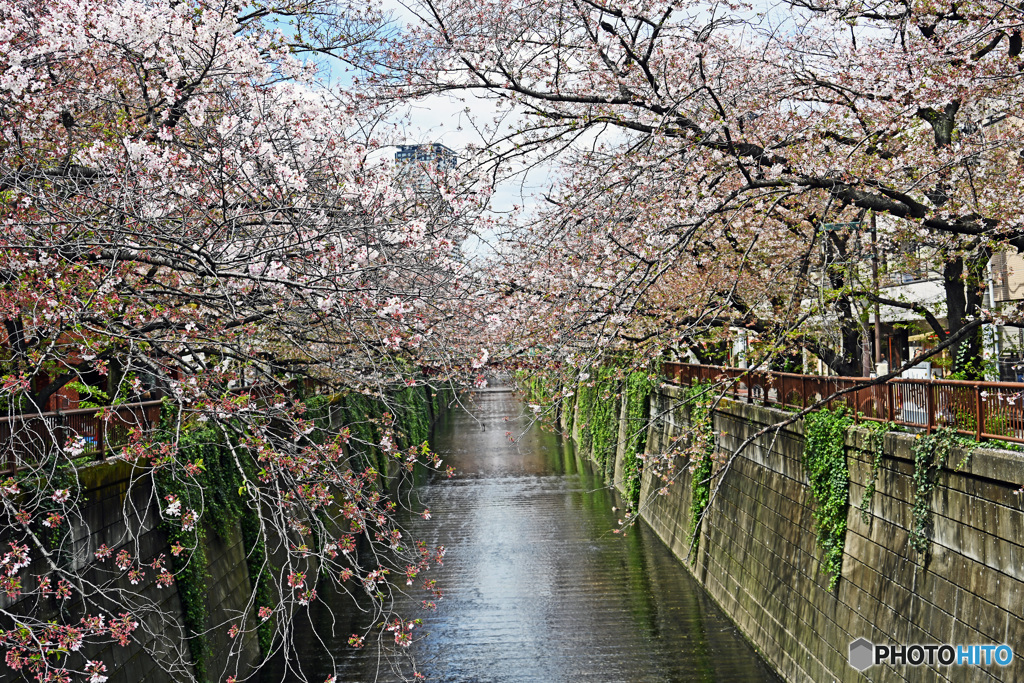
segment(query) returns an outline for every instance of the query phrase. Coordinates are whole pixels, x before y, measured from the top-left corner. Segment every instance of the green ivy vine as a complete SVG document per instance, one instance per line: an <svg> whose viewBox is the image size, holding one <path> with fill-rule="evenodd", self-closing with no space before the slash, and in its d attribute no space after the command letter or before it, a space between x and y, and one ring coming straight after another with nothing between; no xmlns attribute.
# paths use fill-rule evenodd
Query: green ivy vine
<svg viewBox="0 0 1024 683"><path fill-rule="evenodd" d="M207 662L211 653L211 646L205 632L209 614L207 602L208 595L209 561L206 551L207 528L223 540L228 540L223 534L238 524L241 531L248 573L256 594L256 609L273 606L275 602L272 577L265 544L260 528L258 511L250 508L241 497L243 478L221 433L212 426L182 430L179 436L177 455L174 464L167 463L157 471L156 480L160 499L172 494L180 500L182 509L201 511L201 522L187 529L181 516L163 516L161 526L173 551L179 549L176 556L172 551L172 566L183 611L189 647L197 680L208 680ZM263 655L271 651L274 623L271 619L261 620L257 628L257 637ZM189 465L196 466L197 474L182 477L179 469ZM173 410L165 406L164 424L169 425ZM164 429L164 439L172 438L171 431Z"/></svg>
<svg viewBox="0 0 1024 683"><path fill-rule="evenodd" d="M693 564L696 560L699 547L701 523L706 509L710 501L711 477L713 470L713 456L715 449L715 440L711 407L711 386L705 383L695 383L686 390L685 402L689 407L689 419L691 431L691 445L696 446L697 450L693 458L694 465L691 469L691 496L689 530L691 541L690 557Z"/></svg>
<svg viewBox="0 0 1024 683"><path fill-rule="evenodd" d="M809 478L811 493L815 503L814 515L818 545L823 553L821 570L830 575L829 589L834 590L841 573L847 523L847 512L849 501L849 477L845 453L845 433L853 421L844 407L833 410L824 409L810 414L805 418L805 445L803 460Z"/></svg>
<svg viewBox="0 0 1024 683"><path fill-rule="evenodd" d="M430 402L423 387L408 387L396 393L395 398L400 413L397 417L402 430L400 447L406 448L419 445L428 441L431 419L429 410Z"/></svg>
<svg viewBox="0 0 1024 683"><path fill-rule="evenodd" d="M627 506L632 509L638 507L641 487L642 461L640 457L646 445L646 424L649 417L649 396L660 382L660 363L649 363L647 368L631 370L621 360L589 371L589 377L578 384L575 392L567 395L559 377L554 373L521 370L515 373L516 384L522 389L527 402L546 408L555 407L555 420L561 414L567 433L572 433L574 420L578 420L581 428L579 436L581 449L590 450L592 460L599 466L608 481L613 477L620 426L621 401L625 402L627 435L623 448L623 487Z"/></svg>
<svg viewBox="0 0 1024 683"><path fill-rule="evenodd" d="M869 477L865 485L864 491L860 502L861 518L864 524L869 524L871 519L870 507L876 488L877 479L879 475L884 454L885 435L893 426L886 423L872 422L865 425L867 432L865 443L872 457Z"/></svg>
<svg viewBox="0 0 1024 683"><path fill-rule="evenodd" d="M346 395L343 401L344 421L355 441L350 443L350 448L357 454L359 466L365 470L372 468L383 474L387 473L387 456L377 445L381 438L379 424L384 412L384 406L380 400L358 393L353 392Z"/></svg>
<svg viewBox="0 0 1024 683"><path fill-rule="evenodd" d="M255 609L274 606L276 598L273 576L274 568L269 560L264 532L260 523L260 510L252 508L243 497L245 478L256 479L255 463L243 459L240 465L245 471L244 478L221 431L212 425L189 425L179 432L173 430L178 415L169 403L163 407L159 438L166 442L178 439L176 455L157 467L155 478L162 508L167 496L175 496L181 503L181 511L195 510L201 523L183 524L183 513L176 516L163 515L160 525L172 550L171 564L184 614L185 630L196 678L200 681L208 680L207 664L212 650L205 631L210 612L207 605L209 561L206 551L207 529L220 536L237 525L241 532L249 577L254 589ZM389 409L381 399L353 392L341 397L311 396L304 400L304 417L314 423L309 439L319 445L332 436L332 417L342 417L354 438L352 448L359 464L387 473L387 456L379 447L381 423ZM440 406L431 406L438 394L431 397L424 387L408 387L394 393L395 424L400 448L427 442L432 416L440 411ZM265 656L272 651L275 618L259 620L257 635L261 651Z"/></svg>
<svg viewBox="0 0 1024 683"><path fill-rule="evenodd" d="M186 635L196 678L200 681L207 681L207 661L212 651L205 632L209 614L206 600L209 562L206 552L206 526L201 523L190 526L183 524L183 515L174 517L163 514L160 525L172 549L171 563L184 615ZM174 496L181 501L181 510L204 510L204 493L198 477L179 476L179 467L189 463L205 469L207 459L215 448L216 435L210 427L180 434L176 463L166 463L157 470L156 483L161 503L168 496ZM165 424L169 424L173 411L165 404Z"/></svg>
<svg viewBox="0 0 1024 683"><path fill-rule="evenodd" d="M970 439L960 437L954 429L946 427L929 434L919 434L915 439L912 449L914 460L913 485L912 528L910 530L910 546L921 555L926 556L929 551L933 526L931 507L931 494L937 483L938 469L956 446L962 448L967 452L957 469L962 467L978 444Z"/></svg>
<svg viewBox="0 0 1024 683"><path fill-rule="evenodd" d="M557 380L549 373L524 370L520 370L515 373L516 383L523 389L527 402L547 407L553 403L558 393L559 386Z"/></svg>
<svg viewBox="0 0 1024 683"><path fill-rule="evenodd" d="M659 384L661 372L659 366L645 371L633 371L626 377L625 388L627 436L623 456L623 486L628 507L635 509L639 506L642 476L642 460L639 456L645 450L647 431L646 426L649 419L649 396Z"/></svg>
<svg viewBox="0 0 1024 683"><path fill-rule="evenodd" d="M580 385L578 393L579 397L580 417L584 428L581 432L582 447L590 450L593 461L601 468L606 478L610 480L614 470L615 451L618 440L619 426L619 400L623 371L618 368L606 366L590 370L591 377Z"/></svg>

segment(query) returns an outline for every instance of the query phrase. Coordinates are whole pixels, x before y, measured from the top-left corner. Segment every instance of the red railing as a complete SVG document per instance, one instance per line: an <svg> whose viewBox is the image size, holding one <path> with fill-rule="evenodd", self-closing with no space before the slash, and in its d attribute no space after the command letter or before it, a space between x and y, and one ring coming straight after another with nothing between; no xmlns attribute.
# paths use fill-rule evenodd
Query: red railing
<svg viewBox="0 0 1024 683"><path fill-rule="evenodd" d="M0 471L11 472L46 458L56 446L73 457L91 457L102 460L108 452L127 444L130 430L150 431L159 424L162 401L154 400L111 407L78 409L30 414L18 414L0 417Z"/></svg>
<svg viewBox="0 0 1024 683"><path fill-rule="evenodd" d="M844 390L852 390L828 402L829 407L846 405L858 420L889 422L930 432L941 427L949 427L978 440L989 439L1024 443L1024 383L956 381L896 378L881 384L869 385L871 378L820 376L679 363L664 363L664 372L667 378L688 385L694 381L715 382L737 400L769 406L805 408Z"/></svg>
<svg viewBox="0 0 1024 683"><path fill-rule="evenodd" d="M72 457L90 457L101 460L110 452L127 444L130 432L135 430L147 433L159 424L162 400L152 400L109 407L85 408L30 414L17 414L0 417L0 472L8 473L43 460L57 447ZM312 378L290 380L286 386L289 391L298 392L301 385L307 395L318 393L325 386L322 381ZM265 399L277 393L272 386L258 384L232 389L235 394L247 393L255 399Z"/></svg>

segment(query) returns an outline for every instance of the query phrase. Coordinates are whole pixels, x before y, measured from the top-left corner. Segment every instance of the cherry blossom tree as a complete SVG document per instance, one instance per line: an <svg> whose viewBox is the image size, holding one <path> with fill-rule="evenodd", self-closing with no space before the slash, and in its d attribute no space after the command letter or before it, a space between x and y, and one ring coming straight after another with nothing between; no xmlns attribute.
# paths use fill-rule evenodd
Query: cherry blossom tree
<svg viewBox="0 0 1024 683"><path fill-rule="evenodd" d="M559 154L565 163L563 178L531 233L515 233L508 251L530 265L544 251L545 284L509 280L509 287L550 302L568 326L556 332L565 340L577 332L590 339L649 340L684 346L699 357L738 328L758 332L770 355L807 349L841 374L862 374L866 310L877 304L904 308L923 318L940 338L963 334L960 360L978 355L986 265L992 253L1024 246L1016 205L1019 197L1020 10L997 3L865 3L799 0L773 5L755 3L561 0L510 7L507 3L425 0L417 5L420 20L393 49L403 70L378 71L377 80L405 97L440 91L489 93L520 114L520 125L491 145L496 159L508 162ZM893 271L927 268L941 274L945 291L944 312L885 295L869 275L871 258L880 258ZM1006 311L1004 324L1020 323L1017 311Z"/></svg>
<svg viewBox="0 0 1024 683"><path fill-rule="evenodd" d="M488 193L471 177L426 167L434 189L400 183L380 149L388 137L375 101L331 85L323 64L350 65L389 34L388 16L372 6L331 2L270 3L9 0L0 4L0 317L3 321L0 400L8 416L2 446L8 470L2 489L0 642L8 667L42 680L105 680L106 663L87 655L105 641L144 647L176 680L246 674L231 661L224 671L205 671L199 650L183 652L175 634L202 636L205 625L190 624L130 587L148 580L169 587L194 568L219 495L249 515L252 545L265 550L247 610L219 626L232 636L273 625L265 656L292 647L287 631L319 589L350 591L387 629L354 634L352 644L383 637L402 647L412 641L412 616L390 614L392 590L419 590L425 573L444 553L413 542L399 523L385 478L420 461L437 468L441 461L400 426L403 408L390 397L429 381L443 385L479 364L473 279L461 247ZM80 508L87 493L77 483L88 462L88 440L34 416L75 395L109 407L99 417L129 436L111 455L135 465L130 483L145 495L126 494L125 515L138 520L154 510L171 537L170 555L146 556L139 541L146 529L131 527L113 543L93 549ZM348 395L385 403L382 416L356 416L337 408ZM136 402L163 397L161 425L144 424ZM217 447L223 491L209 490L209 448Z"/></svg>

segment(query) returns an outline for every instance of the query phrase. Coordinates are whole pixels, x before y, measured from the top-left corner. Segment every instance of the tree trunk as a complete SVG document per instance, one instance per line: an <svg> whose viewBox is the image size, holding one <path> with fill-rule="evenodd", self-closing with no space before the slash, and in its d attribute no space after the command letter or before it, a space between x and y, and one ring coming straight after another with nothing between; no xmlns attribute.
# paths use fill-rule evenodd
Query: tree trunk
<svg viewBox="0 0 1024 683"><path fill-rule="evenodd" d="M966 258L961 256L947 262L943 270L943 281L946 297L948 334L955 334L970 320L980 315L985 288L985 268L990 256L990 250L982 247ZM982 356L982 334L980 328L953 349L953 376L958 379L980 380L984 378L984 364Z"/></svg>

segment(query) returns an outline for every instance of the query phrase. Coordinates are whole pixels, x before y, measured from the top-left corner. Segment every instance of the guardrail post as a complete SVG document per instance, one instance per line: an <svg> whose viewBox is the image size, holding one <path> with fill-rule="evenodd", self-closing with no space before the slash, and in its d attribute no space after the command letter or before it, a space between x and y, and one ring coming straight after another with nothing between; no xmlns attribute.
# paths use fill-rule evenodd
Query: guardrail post
<svg viewBox="0 0 1024 683"><path fill-rule="evenodd" d="M895 423L895 410L894 403L895 393L894 386L891 380L886 382L887 412L888 422Z"/></svg>
<svg viewBox="0 0 1024 683"><path fill-rule="evenodd" d="M105 437L105 421L99 418L97 412L93 416L96 422L97 460L104 460Z"/></svg>
<svg viewBox="0 0 1024 683"><path fill-rule="evenodd" d="M930 379L929 383L925 385L926 397L926 419L927 423L926 432L930 435L936 426L935 416L934 385Z"/></svg>
<svg viewBox="0 0 1024 683"><path fill-rule="evenodd" d="M975 384L976 425L976 441L980 442L982 438L983 414L983 407L981 393L981 388L979 384Z"/></svg>

